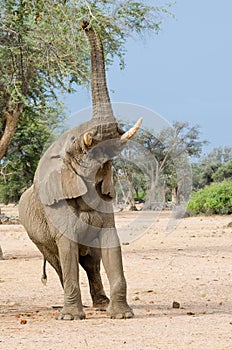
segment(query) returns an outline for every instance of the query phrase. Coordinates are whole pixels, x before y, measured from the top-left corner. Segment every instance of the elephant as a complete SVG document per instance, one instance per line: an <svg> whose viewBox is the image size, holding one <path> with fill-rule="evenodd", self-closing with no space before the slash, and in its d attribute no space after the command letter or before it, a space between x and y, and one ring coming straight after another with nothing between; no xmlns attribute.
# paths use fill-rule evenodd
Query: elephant
<svg viewBox="0 0 232 350"><path fill-rule="evenodd" d="M19 217L29 236L43 255L46 264L47 260L57 273L64 290L64 305L57 318L62 320L85 319L83 308L79 283L79 264L83 267L87 274L93 307L106 309L108 317L121 319L131 318L135 315L127 302L127 287L123 269L122 256L120 242L115 225L113 206L114 189L112 177L112 159L123 150L126 144L138 131L142 122L141 118L128 132L123 132L119 127L113 112L106 81L104 53L102 41L96 30L87 22L82 22L80 30L84 31L90 46L91 56L91 83L92 105L92 119L67 131L49 147L40 160L34 178L33 185L22 194L19 203ZM110 298L106 297L100 274L100 265L101 259L110 285ZM43 277L46 279L45 264Z"/></svg>

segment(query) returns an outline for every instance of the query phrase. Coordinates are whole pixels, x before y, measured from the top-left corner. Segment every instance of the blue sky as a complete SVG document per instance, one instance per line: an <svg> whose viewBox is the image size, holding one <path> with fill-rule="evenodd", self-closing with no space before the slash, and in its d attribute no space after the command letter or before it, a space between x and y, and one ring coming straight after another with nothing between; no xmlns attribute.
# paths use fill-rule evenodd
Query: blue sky
<svg viewBox="0 0 232 350"><path fill-rule="evenodd" d="M127 42L126 69L121 72L117 64L110 68L108 75L108 87L115 92L111 94L111 101L116 102L124 102L138 104L155 111L171 123L175 120L189 121L190 125L200 125L201 138L207 140L211 143L205 149L205 153L217 146L232 146L231 140L232 126L232 21L231 17L232 9L232 0L178 0L172 9L177 19L165 19L162 25L162 30L158 36L154 34L144 39L132 38ZM78 93L66 99L66 104L71 114L91 104L89 93L78 89ZM154 5L166 2L156 1L151 1Z"/></svg>

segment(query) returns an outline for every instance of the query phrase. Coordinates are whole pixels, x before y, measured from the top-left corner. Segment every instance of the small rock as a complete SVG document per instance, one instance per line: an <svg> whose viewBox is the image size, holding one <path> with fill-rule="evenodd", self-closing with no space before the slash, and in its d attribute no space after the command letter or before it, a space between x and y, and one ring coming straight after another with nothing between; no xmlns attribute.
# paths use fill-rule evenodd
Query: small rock
<svg viewBox="0 0 232 350"><path fill-rule="evenodd" d="M175 301L174 301L172 305L172 308L177 309L181 308L180 307L180 303Z"/></svg>
<svg viewBox="0 0 232 350"><path fill-rule="evenodd" d="M27 320L23 319L21 319L20 324L24 325L27 324Z"/></svg>
<svg viewBox="0 0 232 350"><path fill-rule="evenodd" d="M9 217L5 215L0 215L0 224L5 225L9 225L20 224L19 217L17 216L11 216Z"/></svg>
<svg viewBox="0 0 232 350"><path fill-rule="evenodd" d="M139 301L141 299L137 296L135 296L134 298L133 296L133 301Z"/></svg>

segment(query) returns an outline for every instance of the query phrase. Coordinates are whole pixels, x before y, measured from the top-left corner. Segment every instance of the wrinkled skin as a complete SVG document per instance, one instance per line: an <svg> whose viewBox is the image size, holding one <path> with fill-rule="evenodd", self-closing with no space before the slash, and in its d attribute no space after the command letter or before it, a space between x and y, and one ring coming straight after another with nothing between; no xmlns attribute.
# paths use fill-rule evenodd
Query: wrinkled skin
<svg viewBox="0 0 232 350"><path fill-rule="evenodd" d="M121 132L116 123L111 123L100 126L92 120L67 132L47 150L40 162L35 175L34 184L22 196L19 205L20 220L26 229L30 238L37 246L45 258L57 272L64 290L64 306L58 318L68 320L86 318L83 310L79 282L79 264L84 268L87 274L94 307L103 309L107 307L107 314L113 318L133 318L133 312L126 302L126 283L123 270L120 244L115 227L114 216L112 208L113 187L112 178L111 160L122 148L120 141ZM100 263L101 257L110 283L110 301L105 294L100 275ZM85 133L91 139L91 146L86 146Z"/></svg>
<svg viewBox="0 0 232 350"><path fill-rule="evenodd" d="M86 318L83 310L79 282L79 263L85 270L89 279L90 291L94 307L107 308L108 315L113 318L133 318L133 313L126 300L126 283L123 270L120 244L115 227L112 200L114 193L112 178L112 158L120 152L124 145L134 134L138 127L125 133L119 130L112 108L106 82L103 45L100 36L88 22L84 21L80 26L87 38L91 49L91 67L92 119L65 133L48 149L40 161L35 176L33 186L22 195L19 205L19 214L22 223L25 227L31 240L35 243L45 258L54 268L59 276L62 285L64 289L64 306L58 318L68 320ZM110 285L110 301L105 294L100 275L100 261L101 257Z"/></svg>

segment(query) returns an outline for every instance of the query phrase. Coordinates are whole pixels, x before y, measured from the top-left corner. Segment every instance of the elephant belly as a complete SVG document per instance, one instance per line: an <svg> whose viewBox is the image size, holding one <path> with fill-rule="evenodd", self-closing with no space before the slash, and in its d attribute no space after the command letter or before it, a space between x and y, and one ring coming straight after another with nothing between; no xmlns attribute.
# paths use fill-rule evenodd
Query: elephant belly
<svg viewBox="0 0 232 350"><path fill-rule="evenodd" d="M26 230L30 238L38 247L42 245L49 247L49 250L57 254L57 247L54 238L51 236L42 204L40 202L37 198L34 191L34 187L32 186L23 194L20 200L19 205L19 215L20 221Z"/></svg>

